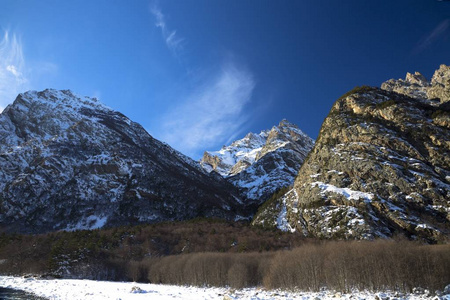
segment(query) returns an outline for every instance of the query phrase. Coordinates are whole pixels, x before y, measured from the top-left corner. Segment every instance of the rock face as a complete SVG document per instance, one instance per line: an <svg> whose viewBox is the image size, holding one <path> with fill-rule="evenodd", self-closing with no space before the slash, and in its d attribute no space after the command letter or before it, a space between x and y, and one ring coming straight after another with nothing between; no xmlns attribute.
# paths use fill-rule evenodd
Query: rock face
<svg viewBox="0 0 450 300"><path fill-rule="evenodd" d="M205 151L203 158L200 161L200 165L208 172L214 171L225 177L234 176L255 162L257 156L261 151L266 142L269 132L267 131L263 131L259 134L249 133L243 139L235 141L230 146L223 146L221 150L217 151Z"/></svg>
<svg viewBox="0 0 450 300"><path fill-rule="evenodd" d="M300 130L297 126L291 123L286 120L282 120L278 126L274 126L271 130L265 130L258 134L250 133L246 135L243 139L235 141L230 146L224 146L221 150L213 152L206 152L200 162L203 168L209 172L214 170L223 176L229 181L241 189L248 199L250 203L260 204L276 191L282 187L292 185L300 167L307 155L314 145L314 141Z"/></svg>
<svg viewBox="0 0 450 300"><path fill-rule="evenodd" d="M68 91L46 90L41 92L28 92L19 95L13 104L8 106L0 115L0 226L3 231L29 232L33 233L65 229L84 229L108 226L186 219L201 216L233 219L240 215L238 191L220 176L206 173L197 163L163 143L153 138L139 125L121 114L106 107L93 98L79 97Z"/></svg>
<svg viewBox="0 0 450 300"><path fill-rule="evenodd" d="M389 237L399 234L435 242L447 239L450 231L450 108L445 97L433 102L425 98L440 79L449 75L439 72L448 68L442 65L429 85L419 73L409 74L405 80L409 85L401 89L390 81L384 84L382 89L366 87L355 89L337 100L323 124L315 146L303 165L295 181L293 189L270 203L254 218L253 224L268 227L277 227L286 231L303 231L306 235L327 238L359 238Z"/></svg>
<svg viewBox="0 0 450 300"><path fill-rule="evenodd" d="M382 84L381 88L388 91L392 91L418 99L437 100L444 102L450 101L450 67L442 64L439 69L436 70L430 82L421 74L419 72L415 72L415 74L407 73L405 80L401 79L395 80L396 79L391 79Z"/></svg>

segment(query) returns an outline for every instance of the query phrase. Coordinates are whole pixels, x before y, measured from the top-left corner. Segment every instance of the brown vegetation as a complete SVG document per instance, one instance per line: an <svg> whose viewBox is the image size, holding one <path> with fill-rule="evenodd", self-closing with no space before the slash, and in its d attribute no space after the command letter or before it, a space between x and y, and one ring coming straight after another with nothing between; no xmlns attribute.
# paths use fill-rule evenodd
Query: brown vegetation
<svg viewBox="0 0 450 300"><path fill-rule="evenodd" d="M390 289L410 292L415 287L424 287L431 290L442 289L445 285L450 283L450 245L421 245L410 242L400 242L380 240L371 242L342 242L330 242L314 245L309 245L289 251L278 252L274 258L269 271L264 280L264 285L269 288L283 288L287 289L296 288L316 291L323 287L345 292L355 289L382 290Z"/></svg>
<svg viewBox="0 0 450 300"><path fill-rule="evenodd" d="M140 279L148 270L148 282L183 285L229 286L236 288L255 286L263 286L270 289L293 289L317 291L323 288L349 293L352 289L378 291L391 290L411 292L414 287L426 288L433 291L444 288L450 281L450 245L420 245L415 243L378 240L379 241L325 242L308 243L292 250L263 253L199 253L146 259L135 265L145 269Z"/></svg>
<svg viewBox="0 0 450 300"><path fill-rule="evenodd" d="M7 274L51 274L55 276L98 279L121 280L128 278L139 278L138 271L125 274L119 271L126 264L137 265L129 262L142 261L145 258L155 258L172 255L202 252L239 253L273 251L283 249L291 249L303 243L304 239L299 235L294 235L277 231L269 231L258 228L254 228L245 223L232 223L215 220L206 220L202 219L176 223L170 222L159 224L98 230L87 230L71 232L60 232L38 235L12 235L4 234L0 235L0 273ZM104 268L97 267L105 264Z"/></svg>
<svg viewBox="0 0 450 300"><path fill-rule="evenodd" d="M34 236L1 235L0 240L0 273L20 275L27 273L56 276L110 280L123 280L182 285L246 287L253 286L262 286L269 288L296 289L317 291L324 288L345 292L355 289L411 291L415 286L432 290L443 289L450 281L450 245L422 245L414 242L382 240L372 241L322 241L305 239L297 236L251 228L243 224L237 225L203 220L199 222L193 222L89 231L63 232Z"/></svg>
<svg viewBox="0 0 450 300"><path fill-rule="evenodd" d="M267 274L271 261L275 254L273 251L269 253L198 253L174 256L168 256L163 258L153 259L148 259L141 262L149 270L148 277L149 282L183 285L194 285L201 286L205 285L212 286L230 286L235 288L239 288L262 285L263 281L263 277Z"/></svg>

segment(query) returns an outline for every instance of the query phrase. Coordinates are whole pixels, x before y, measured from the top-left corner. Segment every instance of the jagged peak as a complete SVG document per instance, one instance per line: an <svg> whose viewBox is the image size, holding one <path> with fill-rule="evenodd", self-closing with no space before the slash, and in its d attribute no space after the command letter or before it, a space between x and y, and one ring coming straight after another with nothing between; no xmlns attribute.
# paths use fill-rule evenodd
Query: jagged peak
<svg viewBox="0 0 450 300"><path fill-rule="evenodd" d="M432 84L441 83L442 85L443 81L439 79L446 77L446 78L450 77L450 66L444 65L446 64L441 64L439 68L434 73L431 80Z"/></svg>
<svg viewBox="0 0 450 300"><path fill-rule="evenodd" d="M278 127L292 127L297 128L299 127L295 124L291 122L284 118L285 119L283 119L279 122Z"/></svg>
<svg viewBox="0 0 450 300"><path fill-rule="evenodd" d="M274 126L272 130L285 132L283 133L285 134L290 132L294 132L296 134L301 136L305 139L311 139L313 142L314 140L312 139L300 129L297 125L291 122L286 119L283 119L279 124L278 126Z"/></svg>
<svg viewBox="0 0 450 300"><path fill-rule="evenodd" d="M391 91L421 100L435 100L439 99L442 102L450 101L450 67L442 63L439 68L433 74L431 81L428 81L420 72L411 73L407 73L405 79L391 79L381 84L381 88L388 91ZM430 101L431 104L437 104L432 102L434 101Z"/></svg>
<svg viewBox="0 0 450 300"><path fill-rule="evenodd" d="M244 138L234 141L229 146L224 146L218 151L205 151L200 163L207 172L211 172L213 170L226 177L235 175L243 171L248 167L255 163L264 156L269 153L275 151L280 148L287 147L291 148L304 147L297 152L304 152L303 148L311 148L315 141L305 134L294 124L283 118L278 125L274 126L269 130L263 130L258 134L251 132L247 134ZM300 146L286 146L291 143L297 144Z"/></svg>
<svg viewBox="0 0 450 300"><path fill-rule="evenodd" d="M95 98L79 96L69 90L46 89L41 91L32 90L19 94L13 103L7 106L0 115L0 122L3 122L3 128L0 128L0 133L4 138L0 138L2 146L15 146L32 141L37 142L38 141L42 142L61 136L66 133L68 129L78 124L89 124L90 128L95 124L99 126L106 126L99 123L98 114L114 116L130 126L131 122L128 118L104 105ZM7 134L11 128L18 128L16 136Z"/></svg>
<svg viewBox="0 0 450 300"><path fill-rule="evenodd" d="M20 93L14 102L13 105L17 103L32 103L36 102L49 104L50 106L59 105L63 107L67 107L73 109L79 109L82 107L87 107L109 111L113 110L100 102L97 98L93 97L85 96L81 96L68 89L64 90L60 90L49 88L41 91L31 90L21 93Z"/></svg>
<svg viewBox="0 0 450 300"><path fill-rule="evenodd" d="M260 135L258 134L252 133L254 132L250 132L242 139L255 139L260 137Z"/></svg>
<svg viewBox="0 0 450 300"><path fill-rule="evenodd" d="M438 70L435 70L437 71L435 72L440 71L450 72L450 66L448 66L445 64L441 64Z"/></svg>
<svg viewBox="0 0 450 300"><path fill-rule="evenodd" d="M421 86L427 86L430 84L428 80L419 72L416 71L414 74L407 72L406 76L404 81L409 83L412 84L417 84Z"/></svg>

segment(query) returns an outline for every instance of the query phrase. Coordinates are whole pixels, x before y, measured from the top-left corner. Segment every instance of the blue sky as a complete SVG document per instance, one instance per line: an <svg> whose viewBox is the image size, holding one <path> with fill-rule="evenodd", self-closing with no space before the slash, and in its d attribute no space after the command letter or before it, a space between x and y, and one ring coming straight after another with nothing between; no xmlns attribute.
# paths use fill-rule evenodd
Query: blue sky
<svg viewBox="0 0 450 300"><path fill-rule="evenodd" d="M378 86L387 79L404 77L406 72L420 71L429 79L441 63L450 64L450 2L429 0L364 1L358 0L322 1L212 0L146 1L88 0L48 1L0 0L0 110L13 101L18 93L30 89L41 90L47 88L70 89L79 94L98 97L104 103L142 125L154 136L197 160L205 150L215 150L250 131L256 132L270 128L284 118L296 124L311 137L316 138L323 120L338 97L357 85Z"/></svg>

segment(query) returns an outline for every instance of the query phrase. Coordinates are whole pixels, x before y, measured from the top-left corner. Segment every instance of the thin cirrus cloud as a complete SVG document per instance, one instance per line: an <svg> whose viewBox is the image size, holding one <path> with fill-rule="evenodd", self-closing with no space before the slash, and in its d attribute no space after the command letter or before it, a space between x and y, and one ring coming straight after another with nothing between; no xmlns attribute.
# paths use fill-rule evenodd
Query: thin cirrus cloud
<svg viewBox="0 0 450 300"><path fill-rule="evenodd" d="M431 32L421 39L412 52L415 56L416 55L422 52L433 44L441 38L446 36L444 35L449 31L450 27L450 19L447 18L438 24Z"/></svg>
<svg viewBox="0 0 450 300"><path fill-rule="evenodd" d="M242 126L250 117L249 111L244 108L251 100L255 84L253 74L245 67L236 63L233 59L227 59L225 63L205 80L186 96L173 110L163 115L160 123L159 138L188 156L196 158L205 150L216 145L221 141L227 143L239 133ZM180 59L186 44L186 40L178 35L176 30L169 26L165 16L155 2L151 8L151 12L155 19L155 26L159 28L166 45L176 59ZM188 78L192 79L193 74L189 73Z"/></svg>
<svg viewBox="0 0 450 300"><path fill-rule="evenodd" d="M28 86L28 80L25 74L25 62L22 49L22 46L15 34L11 34L6 30L0 42L0 112L4 109L6 105L12 102L18 93L23 92Z"/></svg>
<svg viewBox="0 0 450 300"><path fill-rule="evenodd" d="M161 139L180 151L192 157L196 158L205 150L214 145L219 141L224 141L235 136L242 124L248 120L248 115L245 110L245 106L250 102L255 85L253 74L246 69L231 62L226 62L220 69L211 80L206 82L203 86L193 91L191 95L187 97L185 102L181 103L177 108L164 116L162 122L162 135Z"/></svg>
<svg viewBox="0 0 450 300"><path fill-rule="evenodd" d="M159 7L155 3L151 8L151 12L155 18L156 21L155 24L156 27L160 28L163 38L167 46L174 56L178 58L184 47L185 39L181 37L177 34L176 30L170 29L166 22L166 18Z"/></svg>

